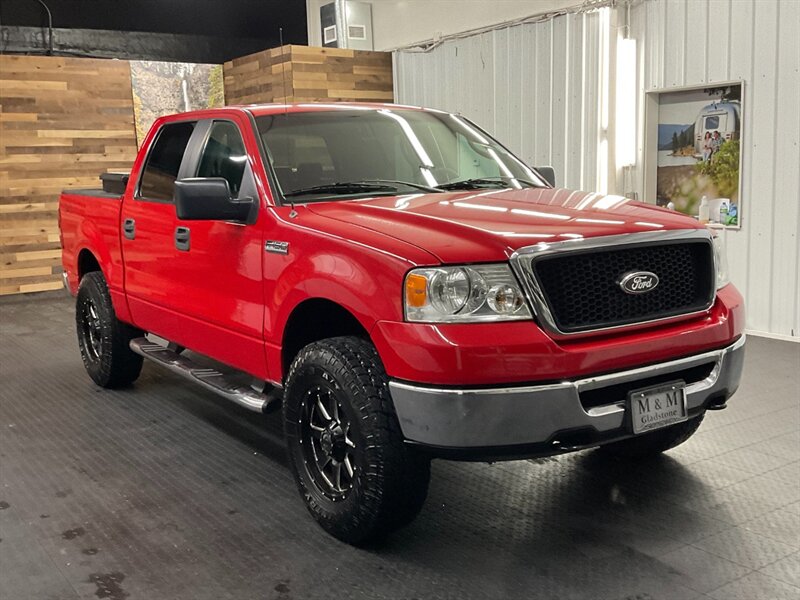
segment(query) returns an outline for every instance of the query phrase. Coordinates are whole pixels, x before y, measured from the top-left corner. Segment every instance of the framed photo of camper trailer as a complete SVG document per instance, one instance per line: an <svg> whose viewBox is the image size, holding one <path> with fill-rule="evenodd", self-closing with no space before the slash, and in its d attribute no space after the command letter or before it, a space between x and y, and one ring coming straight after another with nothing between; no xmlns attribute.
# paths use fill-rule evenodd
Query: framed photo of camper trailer
<svg viewBox="0 0 800 600"><path fill-rule="evenodd" d="M710 83L695 87L650 91L646 97L645 168L645 191L658 205L680 211L714 227L740 228L741 222L741 178L744 86L742 80L732 82Z"/></svg>

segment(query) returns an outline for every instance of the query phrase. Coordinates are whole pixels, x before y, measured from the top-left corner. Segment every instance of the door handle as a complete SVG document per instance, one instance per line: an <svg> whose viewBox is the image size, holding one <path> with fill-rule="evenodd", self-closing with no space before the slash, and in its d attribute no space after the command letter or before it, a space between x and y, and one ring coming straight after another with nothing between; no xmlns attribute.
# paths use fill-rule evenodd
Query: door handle
<svg viewBox="0 0 800 600"><path fill-rule="evenodd" d="M126 218L123 223L123 233L126 238L131 240L135 239L135 220L131 218Z"/></svg>
<svg viewBox="0 0 800 600"><path fill-rule="evenodd" d="M185 251L190 251L190 229L187 227L180 226L175 229L175 246L178 250Z"/></svg>

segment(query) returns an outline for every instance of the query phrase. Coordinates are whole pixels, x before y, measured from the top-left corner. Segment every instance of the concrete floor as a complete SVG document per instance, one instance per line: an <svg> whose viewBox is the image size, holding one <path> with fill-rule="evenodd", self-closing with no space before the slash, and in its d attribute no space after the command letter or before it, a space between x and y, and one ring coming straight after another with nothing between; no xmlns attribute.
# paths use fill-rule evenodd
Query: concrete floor
<svg viewBox="0 0 800 600"><path fill-rule="evenodd" d="M710 414L695 438L653 463L633 468L602 461L590 451L551 459L485 465L435 461L430 497L417 522L372 550L357 550L324 534L305 512L285 462L277 416L260 418L147 363L140 381L130 390L112 392L96 388L84 373L75 341L71 299L40 295L0 300L0 596L3 600L99 598L120 599L340 599L518 598L643 600L708 598L756 600L800 597L800 344L750 338L743 384L727 410Z"/></svg>

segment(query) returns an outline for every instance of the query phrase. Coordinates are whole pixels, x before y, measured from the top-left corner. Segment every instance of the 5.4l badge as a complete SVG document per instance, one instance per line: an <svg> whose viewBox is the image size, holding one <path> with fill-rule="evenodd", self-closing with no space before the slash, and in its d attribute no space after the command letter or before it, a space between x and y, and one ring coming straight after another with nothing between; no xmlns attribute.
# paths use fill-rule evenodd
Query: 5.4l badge
<svg viewBox="0 0 800 600"><path fill-rule="evenodd" d="M651 291L657 287L659 283L659 278L655 273L644 271L635 271L624 274L619 282L620 287L625 293L632 294L641 294Z"/></svg>

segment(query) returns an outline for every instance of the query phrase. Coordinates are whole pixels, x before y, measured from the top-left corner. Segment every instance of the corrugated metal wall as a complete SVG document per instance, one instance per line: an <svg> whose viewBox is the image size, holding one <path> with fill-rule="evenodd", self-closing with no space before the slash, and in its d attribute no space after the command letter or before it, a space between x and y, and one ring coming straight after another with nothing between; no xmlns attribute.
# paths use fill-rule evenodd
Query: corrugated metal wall
<svg viewBox="0 0 800 600"><path fill-rule="evenodd" d="M462 113L489 131L530 165L554 165L559 185L580 189L597 189L601 79L601 10L589 13L561 16L544 23L519 25L461 39L450 40L428 53L396 52L394 57L395 81L395 100L399 103L424 106Z"/></svg>
<svg viewBox="0 0 800 600"><path fill-rule="evenodd" d="M733 281L746 297L748 329L785 336L800 337L800 143L800 3L796 0L648 0L632 9L631 36L639 40L643 91L735 80L744 80L744 100L741 203L742 229L726 231ZM637 179L641 191L641 170Z"/></svg>

